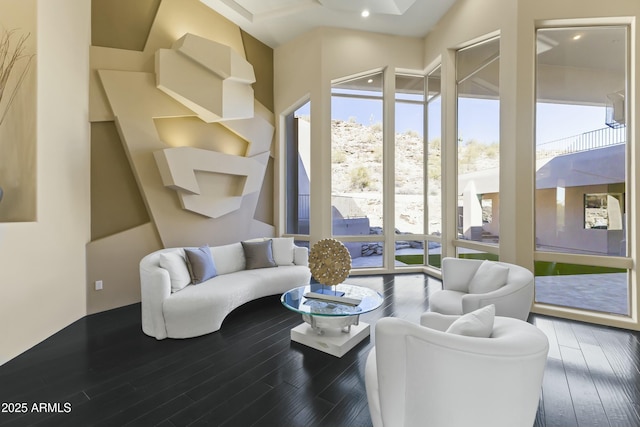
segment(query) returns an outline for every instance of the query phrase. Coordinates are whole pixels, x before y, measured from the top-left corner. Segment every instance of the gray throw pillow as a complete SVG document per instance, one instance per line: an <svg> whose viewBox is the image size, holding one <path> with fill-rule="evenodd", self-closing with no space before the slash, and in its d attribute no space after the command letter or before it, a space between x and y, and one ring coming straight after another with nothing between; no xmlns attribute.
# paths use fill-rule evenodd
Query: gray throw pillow
<svg viewBox="0 0 640 427"><path fill-rule="evenodd" d="M274 267L278 267L273 258L272 246L272 242L270 239L265 241L257 242L241 242L242 244L246 261L246 270L253 269Z"/></svg>
<svg viewBox="0 0 640 427"><path fill-rule="evenodd" d="M191 278L193 284L198 284L216 276L217 272L209 246L203 246L196 249L187 248L185 251L187 265Z"/></svg>

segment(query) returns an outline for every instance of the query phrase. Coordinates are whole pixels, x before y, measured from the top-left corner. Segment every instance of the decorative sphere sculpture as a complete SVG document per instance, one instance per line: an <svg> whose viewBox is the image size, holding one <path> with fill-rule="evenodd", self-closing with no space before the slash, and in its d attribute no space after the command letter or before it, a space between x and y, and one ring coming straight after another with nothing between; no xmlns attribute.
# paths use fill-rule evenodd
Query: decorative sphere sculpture
<svg viewBox="0 0 640 427"><path fill-rule="evenodd" d="M351 267L351 258L349 252L345 246L337 240L328 238L320 240L313 245L309 253L309 267L312 275L321 285L334 286L340 284L348 277Z"/></svg>

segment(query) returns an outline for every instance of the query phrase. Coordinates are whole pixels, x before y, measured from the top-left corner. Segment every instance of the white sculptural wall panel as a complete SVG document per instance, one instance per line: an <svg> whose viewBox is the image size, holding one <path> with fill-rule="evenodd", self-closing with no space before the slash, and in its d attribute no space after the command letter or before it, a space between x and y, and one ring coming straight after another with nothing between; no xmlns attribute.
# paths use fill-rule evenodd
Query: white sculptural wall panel
<svg viewBox="0 0 640 427"><path fill-rule="evenodd" d="M192 2L166 0L161 3L144 51L136 55L135 64L127 59L127 53L105 48L92 49L92 81L93 95L91 117L95 120L115 120L119 133L149 212L164 246L198 245L202 243L221 244L261 235L272 235L275 227L254 218L271 152L275 126L273 114L255 99L251 85L255 80L253 68L245 59L239 28L232 31L206 22L207 13L197 13L198 5ZM197 131L198 147L189 146L190 137L182 137L175 131L168 140L170 128ZM122 61L133 66L117 70L107 66L107 58L126 56ZM222 150L220 141L207 142L207 138L217 138L222 135L237 142ZM172 22L184 14L184 8L194 8L189 16L199 15L196 21ZM195 127L191 121L197 117L205 123Z"/></svg>

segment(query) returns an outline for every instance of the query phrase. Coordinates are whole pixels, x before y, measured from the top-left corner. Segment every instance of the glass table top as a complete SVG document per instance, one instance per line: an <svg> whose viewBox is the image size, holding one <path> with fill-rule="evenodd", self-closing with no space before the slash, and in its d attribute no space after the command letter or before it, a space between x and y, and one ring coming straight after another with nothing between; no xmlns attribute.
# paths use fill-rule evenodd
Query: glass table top
<svg viewBox="0 0 640 427"><path fill-rule="evenodd" d="M284 293L281 298L282 304L289 309L300 314L306 314L316 316L335 316L333 317L359 315L376 309L382 305L383 298L379 293L371 289L359 286L345 284L341 284L333 287L325 286L318 284L313 284L293 289ZM330 296L336 295L354 299L361 300L358 305L347 304L333 301L311 298L306 298L304 295L310 292L321 293Z"/></svg>

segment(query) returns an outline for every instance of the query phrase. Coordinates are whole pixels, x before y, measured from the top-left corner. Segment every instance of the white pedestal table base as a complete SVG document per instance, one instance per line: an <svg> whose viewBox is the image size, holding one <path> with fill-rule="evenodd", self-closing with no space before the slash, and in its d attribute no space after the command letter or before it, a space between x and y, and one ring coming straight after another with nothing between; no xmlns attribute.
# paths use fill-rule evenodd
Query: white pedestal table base
<svg viewBox="0 0 640 427"><path fill-rule="evenodd" d="M318 328L314 328L308 323L301 324L291 330L291 340L337 357L341 357L363 340L370 335L370 325L363 322L358 322L345 327L329 328L323 327L320 331Z"/></svg>

